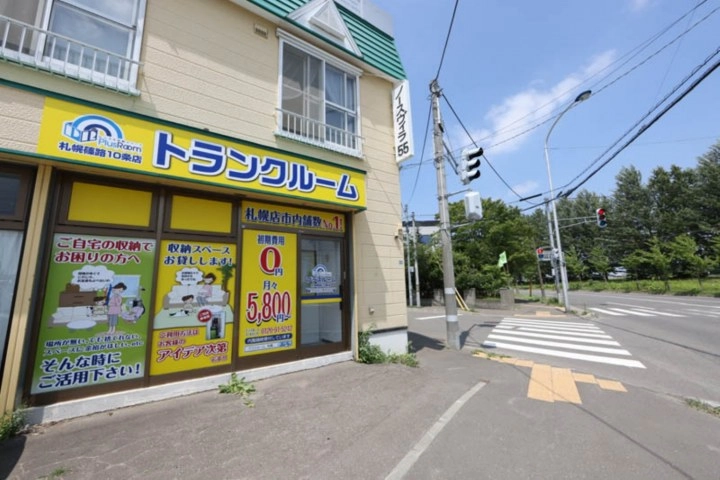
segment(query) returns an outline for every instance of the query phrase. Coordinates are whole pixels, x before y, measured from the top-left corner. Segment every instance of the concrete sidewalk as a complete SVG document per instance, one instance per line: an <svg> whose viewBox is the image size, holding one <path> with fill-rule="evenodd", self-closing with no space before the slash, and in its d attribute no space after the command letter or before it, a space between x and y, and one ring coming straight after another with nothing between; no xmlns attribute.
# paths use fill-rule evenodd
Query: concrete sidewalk
<svg viewBox="0 0 720 480"><path fill-rule="evenodd" d="M396 365L367 365L347 362L255 382L254 407L247 407L241 398L212 391L98 414L34 428L33 432L7 441L0 446L0 478L24 479L53 478L80 479L229 478L268 479L385 478L450 407L471 389L480 387L503 366L493 362L480 362L469 354L475 347L471 327L463 336L464 350L454 351L444 348L444 322L412 322L410 336L420 362L419 369ZM517 311L484 311L488 325ZM443 308L427 308L428 315L443 315Z"/></svg>

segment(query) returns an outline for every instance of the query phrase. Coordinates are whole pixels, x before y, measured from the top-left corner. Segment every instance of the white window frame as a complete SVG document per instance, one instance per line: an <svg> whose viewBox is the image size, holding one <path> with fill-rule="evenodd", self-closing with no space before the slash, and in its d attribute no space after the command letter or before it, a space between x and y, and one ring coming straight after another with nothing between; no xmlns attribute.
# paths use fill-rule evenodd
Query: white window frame
<svg viewBox="0 0 720 480"><path fill-rule="evenodd" d="M0 49L3 57L31 67L46 70L67 77L76 79L125 93L136 95L140 93L136 88L138 79L147 0L134 0L134 23L120 20L95 8L79 3L75 0L39 0L37 23L20 28L27 30L26 38L35 47L30 55L4 48ZM132 36L127 46L128 50L123 57L129 65L125 66L119 65L118 68L126 68L128 72L121 76L87 67L68 61L51 57L46 44L51 38L74 42L84 48L79 40L58 34L49 30L53 10L58 5L63 5L69 8L78 10L104 23L128 30ZM121 58L118 54L108 52L96 47L88 46L88 48L103 55L108 55L112 58ZM104 62L111 62L108 58Z"/></svg>
<svg viewBox="0 0 720 480"><path fill-rule="evenodd" d="M360 81L362 70L344 61L339 59L285 31L278 29L276 34L279 38L278 99L277 108L278 112L275 135L288 138L359 158L362 157L361 117L360 100ZM322 62L322 79L321 84L322 100L321 117L319 121L325 126L326 122L325 114L327 102L326 97L325 72L326 64L330 65L355 78L355 90L354 94L355 100L356 131L351 134L355 136L355 148L345 146L326 140L318 140L283 130L283 123L282 104L283 98L283 80L284 48L286 44L314 57ZM346 110L344 107L329 103L335 108Z"/></svg>

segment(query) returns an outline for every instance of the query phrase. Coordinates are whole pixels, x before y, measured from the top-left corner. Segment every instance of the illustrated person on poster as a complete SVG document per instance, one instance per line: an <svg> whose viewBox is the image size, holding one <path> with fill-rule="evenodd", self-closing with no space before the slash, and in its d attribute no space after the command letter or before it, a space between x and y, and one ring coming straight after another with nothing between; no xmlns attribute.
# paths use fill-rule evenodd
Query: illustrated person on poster
<svg viewBox="0 0 720 480"><path fill-rule="evenodd" d="M195 297L192 295L186 295L181 298L184 303L182 309L177 312L171 313L170 312L170 316L176 317L187 316L194 311L193 301Z"/></svg>
<svg viewBox="0 0 720 480"><path fill-rule="evenodd" d="M133 324L137 322L144 313L145 311L145 307L142 298L137 298L132 301L132 306L128 312L123 312L121 315L122 318L128 322Z"/></svg>
<svg viewBox="0 0 720 480"><path fill-rule="evenodd" d="M197 294L197 302L200 307L205 307L208 303L208 299L212 297L213 284L216 279L216 275L211 272L204 275L202 280L202 284L199 288Z"/></svg>
<svg viewBox="0 0 720 480"><path fill-rule="evenodd" d="M107 299L108 313L108 324L109 328L108 333L112 334L115 333L118 322L118 318L122 311L122 305L123 301L122 294L127 288L124 283L120 282L111 288L110 292Z"/></svg>

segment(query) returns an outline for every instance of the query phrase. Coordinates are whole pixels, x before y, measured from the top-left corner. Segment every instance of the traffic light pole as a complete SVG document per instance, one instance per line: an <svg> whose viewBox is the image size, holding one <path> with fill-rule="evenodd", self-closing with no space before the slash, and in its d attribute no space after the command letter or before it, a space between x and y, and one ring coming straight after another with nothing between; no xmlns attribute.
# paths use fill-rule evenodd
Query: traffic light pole
<svg viewBox="0 0 720 480"><path fill-rule="evenodd" d="M409 206L405 205L403 219L406 227L405 238L406 263L407 273L408 297L408 305L413 307L413 288L412 269L412 265L410 261L411 256L410 251L410 225L408 219L408 207Z"/></svg>
<svg viewBox="0 0 720 480"><path fill-rule="evenodd" d="M559 274L557 251L555 247L554 233L552 226L552 220L550 216L549 205L549 199L545 198L545 212L547 220L549 235L550 245L552 250L551 255L551 264L553 268L553 276L555 284L556 297L559 303L560 297Z"/></svg>
<svg viewBox="0 0 720 480"><path fill-rule="evenodd" d="M417 236L418 232L416 226L415 218L415 214L416 213L412 212L412 220L413 238L412 236L414 246L413 250L414 262L416 294L416 306L421 307L420 283L419 276L418 260L417 256L418 244L418 240Z"/></svg>
<svg viewBox="0 0 720 480"><path fill-rule="evenodd" d="M455 292L454 272L448 202L443 150L443 130L439 102L441 91L437 80L433 80L430 85L433 119L434 156L437 178L440 224L440 234L443 252L444 299L446 318L447 346L455 350L460 350L459 328Z"/></svg>

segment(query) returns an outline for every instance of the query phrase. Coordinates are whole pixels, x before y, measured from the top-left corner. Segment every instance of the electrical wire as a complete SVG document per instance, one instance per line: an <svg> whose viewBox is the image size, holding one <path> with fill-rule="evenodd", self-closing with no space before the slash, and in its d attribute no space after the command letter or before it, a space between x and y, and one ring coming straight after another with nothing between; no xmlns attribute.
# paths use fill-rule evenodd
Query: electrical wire
<svg viewBox="0 0 720 480"><path fill-rule="evenodd" d="M450 23L446 37L444 46L439 65L434 80L437 81L439 77L440 73L444 60L450 37L454 22L455 17L459 3L459 0L456 0L454 6Z"/></svg>
<svg viewBox="0 0 720 480"><path fill-rule="evenodd" d="M624 144L579 183L567 192L563 193L561 197L566 198L589 180L603 168L636 139L646 131L672 108L693 90L715 70L720 66L720 60L710 67L686 89L654 117L652 118L650 122L644 125Z"/></svg>
<svg viewBox="0 0 720 480"><path fill-rule="evenodd" d="M432 108L429 108L428 113L425 130L423 145L421 153L421 157L424 157L427 141L432 110ZM410 197L407 203L409 204L412 200L414 196L419 179L420 173L424 160L421 160L418 165L418 169L412 191L411 192Z"/></svg>
<svg viewBox="0 0 720 480"><path fill-rule="evenodd" d="M699 70L705 66L716 56L720 53L720 46L715 51L706 58L702 63L697 66L679 83L672 89L657 103L644 115L639 119L614 142L584 169L570 181L558 188L560 190L565 188L570 185L591 169L597 163L611 150L617 145L656 110L695 75ZM588 180L584 180L583 183Z"/></svg>
<svg viewBox="0 0 720 480"><path fill-rule="evenodd" d="M628 57L627 59L592 85L593 96L596 96L628 75L682 38L718 11L720 7L714 9L660 48L629 69L598 89L594 87L628 63L673 27L693 13L708 0L699 0L697 4L692 8L648 39L632 49L612 63L587 78L581 83L562 93L525 115L477 140L482 142L494 137L508 130L512 130L512 126L531 116L552 104L572 91L608 69L615 64ZM488 146L488 150L509 142L534 130L556 118L562 105L554 111L540 117L539 122L508 138ZM461 148L469 147L469 144Z"/></svg>
<svg viewBox="0 0 720 480"><path fill-rule="evenodd" d="M445 101L458 122L472 142L475 147L479 147L466 127L462 121L444 93L441 94L441 95ZM483 154L482 156L486 161L488 165L499 179L503 182L503 184L519 198L521 197L505 180L494 167L487 157Z"/></svg>

